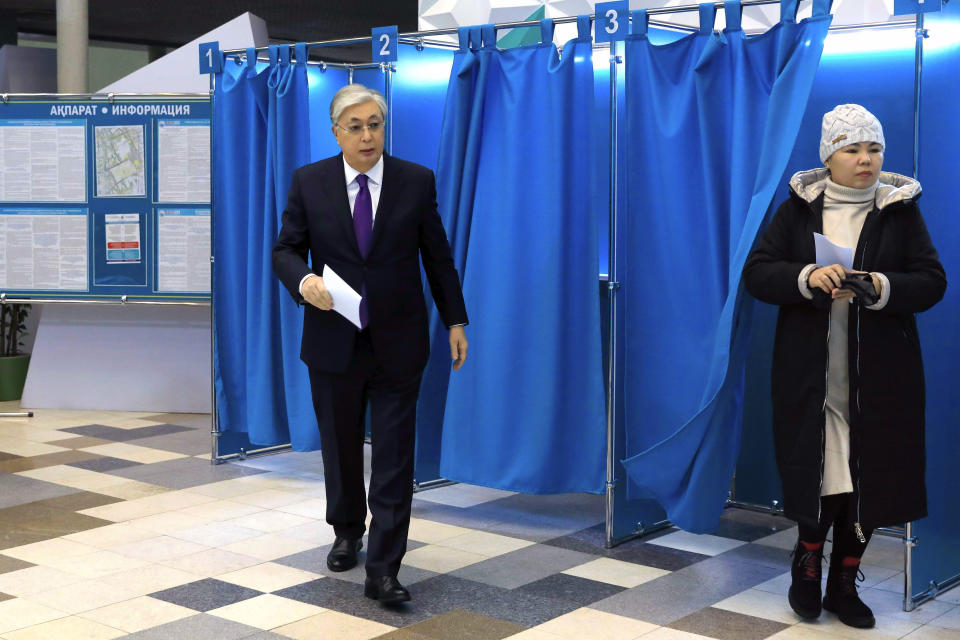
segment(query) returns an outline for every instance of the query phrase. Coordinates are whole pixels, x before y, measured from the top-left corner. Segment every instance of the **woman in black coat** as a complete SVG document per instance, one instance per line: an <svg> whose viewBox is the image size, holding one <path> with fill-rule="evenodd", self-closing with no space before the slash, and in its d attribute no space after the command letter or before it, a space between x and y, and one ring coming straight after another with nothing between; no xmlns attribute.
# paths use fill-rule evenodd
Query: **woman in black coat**
<svg viewBox="0 0 960 640"><path fill-rule="evenodd" d="M860 561L875 527L901 524L926 516L924 427L925 391L921 353L914 314L930 308L943 297L947 280L916 203L921 191L918 181L882 170L884 141L881 123L860 105L840 105L824 116L819 156L827 168L801 172L790 180L790 198L782 204L746 262L743 274L747 290L761 301L779 306L772 375L775 446L786 515L799 523L799 537L794 554L789 602L797 615L815 619L821 612L821 563L827 531L833 526L833 548L823 608L836 613L848 626L873 627L874 615L858 597L855 583ZM815 234L822 234L831 244L847 249L848 259L825 258L830 253L816 247Z"/></svg>

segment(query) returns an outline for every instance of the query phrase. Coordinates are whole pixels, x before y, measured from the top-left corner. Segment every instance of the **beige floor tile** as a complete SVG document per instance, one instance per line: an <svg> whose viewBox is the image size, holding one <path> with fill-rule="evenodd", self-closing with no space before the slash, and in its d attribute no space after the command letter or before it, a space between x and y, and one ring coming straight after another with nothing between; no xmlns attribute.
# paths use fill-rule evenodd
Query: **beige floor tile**
<svg viewBox="0 0 960 640"><path fill-rule="evenodd" d="M472 531L438 542L439 545L492 557L521 549L536 544L530 541L520 539L482 531Z"/></svg>
<svg viewBox="0 0 960 640"><path fill-rule="evenodd" d="M155 533L135 527L125 522L121 522L64 536L62 539L77 542L102 549L108 549L118 546L155 537Z"/></svg>
<svg viewBox="0 0 960 640"><path fill-rule="evenodd" d="M446 540L457 537L470 532L472 530L466 528L432 521L418 518L411 518L408 537L413 540L431 544L440 543Z"/></svg>
<svg viewBox="0 0 960 640"><path fill-rule="evenodd" d="M30 596L31 600L49 607L72 614L80 613L135 598L140 594L124 588L106 584L98 580L87 580L66 586L47 590Z"/></svg>
<svg viewBox="0 0 960 640"><path fill-rule="evenodd" d="M124 631L76 616L72 616L55 620L35 626L7 633L4 637L8 640L57 640L61 639L78 640L111 640L126 635Z"/></svg>
<svg viewBox="0 0 960 640"><path fill-rule="evenodd" d="M38 603L18 598L0 602L0 633L4 634L8 632L37 625L66 616L65 613Z"/></svg>
<svg viewBox="0 0 960 640"><path fill-rule="evenodd" d="M147 464L188 457L183 454L166 451L125 443L113 443L105 445L99 445L82 449L80 450L107 456Z"/></svg>
<svg viewBox="0 0 960 640"><path fill-rule="evenodd" d="M52 588L75 584L84 580L81 576L45 566L35 566L6 573L0 575L0 592L19 597L26 597Z"/></svg>
<svg viewBox="0 0 960 640"><path fill-rule="evenodd" d="M262 508L253 505L243 504L226 500L214 500L203 504L191 507L179 509L175 513L181 513L189 516L198 518L205 522L224 521L262 511Z"/></svg>
<svg viewBox="0 0 960 640"><path fill-rule="evenodd" d="M277 534L266 534L221 547L227 551L248 555L264 561L269 561L313 548L312 544L303 541L290 538Z"/></svg>
<svg viewBox="0 0 960 640"><path fill-rule="evenodd" d="M152 562L161 562L205 551L209 547L197 543L168 536L158 536L153 538L115 547L112 551L119 554Z"/></svg>
<svg viewBox="0 0 960 640"><path fill-rule="evenodd" d="M960 631L952 629L947 629L926 625L903 637L906 640L956 640L960 639Z"/></svg>
<svg viewBox="0 0 960 640"><path fill-rule="evenodd" d="M147 561L104 550L100 550L94 553L67 559L54 565L58 569L90 579L96 578L126 570L136 569L151 564Z"/></svg>
<svg viewBox="0 0 960 640"><path fill-rule="evenodd" d="M240 482L234 479L202 485L188 489L187 491L216 498L224 499L240 495L244 495L257 492L261 489L251 487L249 484Z"/></svg>
<svg viewBox="0 0 960 640"><path fill-rule="evenodd" d="M0 451L23 457L35 456L70 450L63 447L34 442L17 438L0 437Z"/></svg>
<svg viewBox="0 0 960 640"><path fill-rule="evenodd" d="M785 594L750 589L716 603L713 607L793 625L801 620L792 610Z"/></svg>
<svg viewBox="0 0 960 640"><path fill-rule="evenodd" d="M317 519L297 515L275 510L266 510L232 519L226 523L264 532L275 532L311 523L317 523Z"/></svg>
<svg viewBox="0 0 960 640"><path fill-rule="evenodd" d="M670 573L671 572L651 567L625 562L609 558L599 558L586 563L566 570L562 573L628 588L632 588L649 581Z"/></svg>
<svg viewBox="0 0 960 640"><path fill-rule="evenodd" d="M127 590L137 595L144 595L196 581L198 576L188 572L157 564L142 568L115 573L103 577L98 580L105 585Z"/></svg>
<svg viewBox="0 0 960 640"><path fill-rule="evenodd" d="M297 502L301 500L301 496L291 492L273 489L258 490L254 493L238 495L230 498L231 501L250 505L257 506L263 509L271 509Z"/></svg>
<svg viewBox="0 0 960 640"><path fill-rule="evenodd" d="M720 554L745 544L745 542L728 538L706 534L695 534L679 530L650 540L650 544L712 556Z"/></svg>
<svg viewBox="0 0 960 640"><path fill-rule="evenodd" d="M874 628L866 630L849 627L841 622L834 614L826 612L818 619L818 627L829 633L853 640L867 638L874 640L900 638L912 632L922 625L918 622L913 622L875 614L876 624Z"/></svg>
<svg viewBox="0 0 960 640"><path fill-rule="evenodd" d="M165 493L171 491L168 488L157 485L131 480L101 488L96 492L125 500L133 500L141 498Z"/></svg>
<svg viewBox="0 0 960 640"><path fill-rule="evenodd" d="M258 564L263 561L246 555L230 552L215 548L211 548L195 554L188 555L162 562L164 566L188 572L204 578L219 575L223 573L235 571Z"/></svg>
<svg viewBox="0 0 960 640"><path fill-rule="evenodd" d="M773 635L769 636L766 640L847 640L844 636L834 634L822 629L818 622L811 623L800 623L783 630Z"/></svg>
<svg viewBox="0 0 960 640"><path fill-rule="evenodd" d="M141 502L144 498L104 505L80 511L82 514L114 522L119 522L130 521L158 514L164 512L165 510L155 505Z"/></svg>
<svg viewBox="0 0 960 640"><path fill-rule="evenodd" d="M404 563L411 566L439 573L447 573L488 559L488 556L438 545L427 545L406 553Z"/></svg>
<svg viewBox="0 0 960 640"><path fill-rule="evenodd" d="M714 640L706 636L665 627L661 627L639 637L643 640Z"/></svg>
<svg viewBox="0 0 960 640"><path fill-rule="evenodd" d="M312 498L305 500L276 507L275 510L305 517L317 520L324 520L325 518L327 501L323 498Z"/></svg>
<svg viewBox="0 0 960 640"><path fill-rule="evenodd" d="M205 524L209 521L177 511L169 511L139 518L127 521L130 525L144 530L168 535L174 532Z"/></svg>
<svg viewBox="0 0 960 640"><path fill-rule="evenodd" d="M516 634L509 636L503 640L565 640L563 637L548 633L537 628L532 628Z"/></svg>
<svg viewBox="0 0 960 640"><path fill-rule="evenodd" d="M0 424L0 437L4 437L17 438L40 443L48 443L63 439L67 437L71 437L74 434L40 426L8 424Z"/></svg>
<svg viewBox="0 0 960 640"><path fill-rule="evenodd" d="M150 420L144 420L139 416L151 414L138 414L126 416L118 415L113 412L101 414L98 418L97 423L121 429L130 430L150 426L155 426L162 423Z"/></svg>
<svg viewBox="0 0 960 640"><path fill-rule="evenodd" d="M323 577L322 575L270 562L267 562L216 576L217 579L223 581L254 589L268 593Z"/></svg>
<svg viewBox="0 0 960 640"><path fill-rule="evenodd" d="M96 477L108 475L64 464L58 464L39 468L20 471L15 474L21 476L48 482L61 483L66 480L86 476ZM115 482L116 476L111 476Z"/></svg>
<svg viewBox="0 0 960 640"><path fill-rule="evenodd" d="M312 522L276 532L278 535L303 541L309 543L313 546L322 546L333 543L336 536L334 530L326 522L318 521L312 521Z"/></svg>
<svg viewBox="0 0 960 640"><path fill-rule="evenodd" d="M588 608L581 608L553 619L536 627L537 629L571 640L632 640L657 628L657 626L649 623L625 617Z"/></svg>
<svg viewBox="0 0 960 640"><path fill-rule="evenodd" d="M91 554L99 550L96 547L78 542L59 538L52 539L26 545L5 549L2 554L36 564L42 564L56 567L59 561Z"/></svg>
<svg viewBox="0 0 960 640"><path fill-rule="evenodd" d="M174 532L169 536L189 541L209 547L221 547L262 535L262 531L227 522L212 522Z"/></svg>
<svg viewBox="0 0 960 640"><path fill-rule="evenodd" d="M325 612L323 608L269 594L266 594L206 612L209 614L265 630L283 626Z"/></svg>
<svg viewBox="0 0 960 640"><path fill-rule="evenodd" d="M325 640L369 640L394 630L395 627L334 611L326 611L287 625L272 629L272 632L298 640L315 640L321 638Z"/></svg>
<svg viewBox="0 0 960 640"><path fill-rule="evenodd" d="M214 500L209 497L182 491L166 491L162 493L88 509L80 512L88 515L116 522L133 520L171 511L178 511L190 507L201 505Z"/></svg>
<svg viewBox="0 0 960 640"><path fill-rule="evenodd" d="M194 610L146 596L136 598L89 611L80 614L83 618L132 633L182 619L197 614Z"/></svg>

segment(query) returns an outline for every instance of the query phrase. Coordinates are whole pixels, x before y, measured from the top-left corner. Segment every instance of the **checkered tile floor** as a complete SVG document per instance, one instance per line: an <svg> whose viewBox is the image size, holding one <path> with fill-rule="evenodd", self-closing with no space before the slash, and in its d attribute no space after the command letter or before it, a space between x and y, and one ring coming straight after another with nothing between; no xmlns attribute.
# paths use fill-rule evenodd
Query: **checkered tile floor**
<svg viewBox="0 0 960 640"><path fill-rule="evenodd" d="M217 466L209 464L209 415L40 411L31 419L0 419L0 639L21 640L138 638L159 640L182 639L465 640L630 640L900 638L915 640L960 639L960 588L907 614L901 611L902 551L899 540L876 537L865 557L863 597L877 614L878 627L868 632L850 629L826 612L817 623L800 623L786 602L790 549L797 534L787 520L744 511L728 510L716 535L694 535L672 529L607 550L603 548L603 499L588 495L529 496L461 484L416 494L409 549L400 578L411 590L414 602L399 610L385 609L361 595L362 568L331 575L323 562L334 535L323 521L324 493L319 454L286 453ZM16 410L16 403L0 403L0 411Z"/></svg>

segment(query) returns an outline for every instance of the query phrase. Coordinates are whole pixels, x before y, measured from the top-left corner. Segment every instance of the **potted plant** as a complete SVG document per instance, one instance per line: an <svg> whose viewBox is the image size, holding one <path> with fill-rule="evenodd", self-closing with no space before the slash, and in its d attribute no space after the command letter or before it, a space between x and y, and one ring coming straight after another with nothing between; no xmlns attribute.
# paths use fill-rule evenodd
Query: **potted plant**
<svg viewBox="0 0 960 640"><path fill-rule="evenodd" d="M23 340L26 334L25 320L30 310L30 304L5 303L0 305L0 401L18 400L21 396L26 377L30 355L22 352Z"/></svg>

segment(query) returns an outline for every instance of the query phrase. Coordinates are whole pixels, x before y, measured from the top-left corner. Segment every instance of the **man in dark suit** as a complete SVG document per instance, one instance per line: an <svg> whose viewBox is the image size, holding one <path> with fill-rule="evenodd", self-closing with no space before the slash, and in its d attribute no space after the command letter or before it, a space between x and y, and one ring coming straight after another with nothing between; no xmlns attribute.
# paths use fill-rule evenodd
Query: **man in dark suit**
<svg viewBox="0 0 960 640"><path fill-rule="evenodd" d="M326 562L332 571L345 571L355 566L365 527L367 497L364 490L363 447L366 405L370 405L372 452L369 503L371 515L364 594L387 605L407 601L410 595L396 578L406 547L413 491L415 412L421 377L429 353L429 331L420 270L421 258L435 303L448 329L454 371L460 368L467 357L466 314L460 283L437 208L434 176L430 169L383 154L386 104L381 93L353 83L339 90L330 104L331 129L343 153L295 170L272 261L276 274L298 303L306 302L300 357L307 364L321 439L327 501L327 520L337 535ZM322 276L326 265L362 296L359 329L336 311Z"/></svg>

